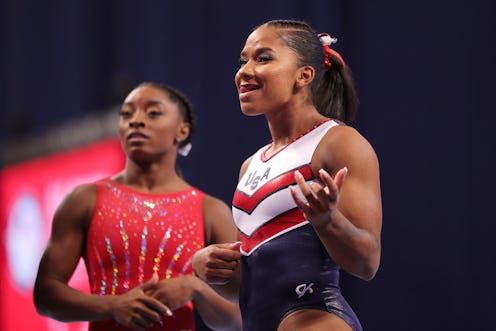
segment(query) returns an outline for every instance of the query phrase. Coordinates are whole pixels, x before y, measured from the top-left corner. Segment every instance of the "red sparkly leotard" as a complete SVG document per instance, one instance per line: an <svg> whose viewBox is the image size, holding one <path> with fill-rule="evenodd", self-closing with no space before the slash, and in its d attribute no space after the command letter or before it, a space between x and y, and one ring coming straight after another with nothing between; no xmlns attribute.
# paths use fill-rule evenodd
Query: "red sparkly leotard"
<svg viewBox="0 0 496 331"><path fill-rule="evenodd" d="M193 187L181 191L164 194L152 194L140 192L109 179L96 182L98 193L87 237L85 260L92 294L109 295L122 294L150 279L155 271L161 279L166 279L192 273L191 259L195 251L204 246L204 227L202 209L204 193ZM156 323L153 328L146 330L194 330L195 326L192 302L184 307L174 311L174 317L163 317L163 325ZM128 330L112 320L90 322L90 331Z"/></svg>

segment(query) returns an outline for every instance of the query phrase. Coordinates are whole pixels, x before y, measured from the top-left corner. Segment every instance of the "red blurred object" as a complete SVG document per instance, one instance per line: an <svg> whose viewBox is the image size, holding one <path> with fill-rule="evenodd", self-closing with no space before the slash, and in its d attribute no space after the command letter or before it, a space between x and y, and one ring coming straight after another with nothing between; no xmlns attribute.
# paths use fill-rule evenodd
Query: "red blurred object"
<svg viewBox="0 0 496 331"><path fill-rule="evenodd" d="M125 157L118 139L108 139L87 146L8 166L0 172L0 330L5 331L56 331L64 331L87 330L87 322L63 323L38 315L33 304L33 287L40 258L49 236L53 214L61 201L76 185L112 175L124 168ZM85 267L82 260L70 282L71 286L89 292Z"/></svg>

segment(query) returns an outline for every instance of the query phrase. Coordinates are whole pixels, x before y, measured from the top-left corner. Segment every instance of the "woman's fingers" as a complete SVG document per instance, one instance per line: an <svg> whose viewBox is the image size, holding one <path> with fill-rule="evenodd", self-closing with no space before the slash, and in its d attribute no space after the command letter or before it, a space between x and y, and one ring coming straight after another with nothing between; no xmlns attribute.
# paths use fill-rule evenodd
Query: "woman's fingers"
<svg viewBox="0 0 496 331"><path fill-rule="evenodd" d="M298 185L300 191L309 204L310 204L316 200L316 197L314 193L312 188L306 182L302 174L297 170L296 172L295 170L295 180ZM300 197L299 199L302 203L306 204Z"/></svg>
<svg viewBox="0 0 496 331"><path fill-rule="evenodd" d="M319 169L319 174L322 181L323 182L329 187L335 190L335 191L339 191L341 188L345 178L347 175L348 171L347 167L344 167L338 171L333 179L329 173L323 169Z"/></svg>
<svg viewBox="0 0 496 331"><path fill-rule="evenodd" d="M349 170L345 167L337 172L334 178L324 169L319 170L319 174L322 184L316 183L318 182L307 183L299 171L295 171L295 179L301 194L300 196L294 187L290 187L290 191L293 198L298 207L305 213L316 213L329 210L331 208L330 205L336 202L341 188L348 171ZM305 202L302 198L302 195L306 200Z"/></svg>

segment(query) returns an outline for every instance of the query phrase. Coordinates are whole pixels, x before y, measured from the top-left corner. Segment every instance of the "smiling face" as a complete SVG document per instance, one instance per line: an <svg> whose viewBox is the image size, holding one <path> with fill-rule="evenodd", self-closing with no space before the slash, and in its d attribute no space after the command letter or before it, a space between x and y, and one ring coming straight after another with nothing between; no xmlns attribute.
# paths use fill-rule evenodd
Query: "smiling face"
<svg viewBox="0 0 496 331"><path fill-rule="evenodd" d="M263 114L276 109L282 109L291 102L294 93L295 83L300 72L297 55L286 44L281 36L281 31L276 28L268 26L262 26L250 34L240 55L240 62L241 66L235 76L235 83L238 90L241 109L244 114L249 115L256 115Z"/></svg>
<svg viewBox="0 0 496 331"><path fill-rule="evenodd" d="M120 111L119 132L121 142L125 151L131 159L149 158L162 155L168 152L172 148L176 148L175 140L183 140L189 135L189 124L185 122L180 112L178 103L171 101L167 92L151 85L141 85L135 89L128 95L123 104Z"/></svg>

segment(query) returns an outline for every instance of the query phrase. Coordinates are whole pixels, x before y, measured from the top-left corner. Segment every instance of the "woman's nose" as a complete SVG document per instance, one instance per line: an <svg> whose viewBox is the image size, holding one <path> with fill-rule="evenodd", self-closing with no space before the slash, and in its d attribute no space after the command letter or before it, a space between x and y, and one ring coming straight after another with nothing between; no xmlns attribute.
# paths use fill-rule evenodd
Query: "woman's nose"
<svg viewBox="0 0 496 331"><path fill-rule="evenodd" d="M239 84L240 80L247 80L254 76L253 69L251 66L247 63L241 67L240 68L237 72L235 76L235 83L238 84Z"/></svg>
<svg viewBox="0 0 496 331"><path fill-rule="evenodd" d="M253 75L253 66L252 66L250 61L248 61L242 66L240 68L237 73L238 76L241 77L252 77Z"/></svg>
<svg viewBox="0 0 496 331"><path fill-rule="evenodd" d="M133 115L129 123L131 127L135 127L144 126L144 122L143 117L144 116L141 111L136 111Z"/></svg>

